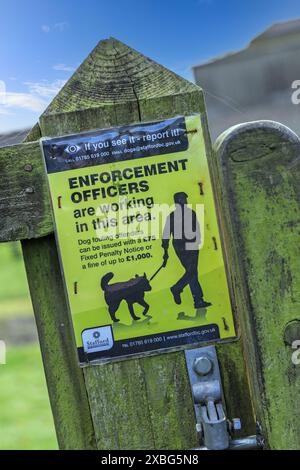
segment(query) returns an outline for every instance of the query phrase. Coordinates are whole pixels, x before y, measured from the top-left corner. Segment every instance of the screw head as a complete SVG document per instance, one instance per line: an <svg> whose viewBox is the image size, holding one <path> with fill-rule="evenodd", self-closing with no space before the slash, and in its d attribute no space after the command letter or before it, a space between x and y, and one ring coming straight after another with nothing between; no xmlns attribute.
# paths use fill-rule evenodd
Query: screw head
<svg viewBox="0 0 300 470"><path fill-rule="evenodd" d="M292 346L293 342L298 339L300 338L300 320L293 320L286 324L284 335L284 341L286 345L291 346Z"/></svg>
<svg viewBox="0 0 300 470"><path fill-rule="evenodd" d="M34 193L34 188L32 187L28 187L25 189L25 193L27 194L31 194Z"/></svg>
<svg viewBox="0 0 300 470"><path fill-rule="evenodd" d="M196 373L201 376L204 376L208 374L212 371L213 365L212 361L211 360L208 356L204 356L204 355L195 359L194 363L193 368Z"/></svg>
<svg viewBox="0 0 300 470"><path fill-rule="evenodd" d="M31 164L27 164L24 166L24 170L30 172L31 172L33 168Z"/></svg>

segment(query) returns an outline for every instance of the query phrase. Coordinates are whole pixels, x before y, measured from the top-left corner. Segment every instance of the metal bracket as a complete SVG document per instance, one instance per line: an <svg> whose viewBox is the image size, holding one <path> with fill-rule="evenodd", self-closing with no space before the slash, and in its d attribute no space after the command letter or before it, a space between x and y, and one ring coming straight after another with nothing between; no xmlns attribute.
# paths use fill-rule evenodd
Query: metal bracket
<svg viewBox="0 0 300 470"><path fill-rule="evenodd" d="M199 437L199 441L205 444L198 450L221 450L238 448L242 449L259 448L257 436L248 436L250 437L235 440L231 438L231 431L241 429L241 423L239 418L234 418L231 422L227 419L225 411L225 404L219 367L216 350L214 346L209 346L185 351L188 373L192 390L196 420L196 429Z"/></svg>

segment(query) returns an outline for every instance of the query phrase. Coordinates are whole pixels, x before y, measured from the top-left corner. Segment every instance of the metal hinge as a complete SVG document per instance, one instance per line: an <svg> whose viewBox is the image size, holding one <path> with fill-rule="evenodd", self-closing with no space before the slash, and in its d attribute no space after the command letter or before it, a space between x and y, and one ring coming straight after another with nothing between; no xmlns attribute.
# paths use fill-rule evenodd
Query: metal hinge
<svg viewBox="0 0 300 470"><path fill-rule="evenodd" d="M226 416L222 385L219 367L216 350L214 346L210 346L185 351L188 372L191 385L196 417L196 428L199 439L200 447L193 450L214 450L237 449L257 449L262 447L262 440L260 436L256 435L235 439L233 433L241 429L241 422L239 418L235 418L230 421Z"/></svg>

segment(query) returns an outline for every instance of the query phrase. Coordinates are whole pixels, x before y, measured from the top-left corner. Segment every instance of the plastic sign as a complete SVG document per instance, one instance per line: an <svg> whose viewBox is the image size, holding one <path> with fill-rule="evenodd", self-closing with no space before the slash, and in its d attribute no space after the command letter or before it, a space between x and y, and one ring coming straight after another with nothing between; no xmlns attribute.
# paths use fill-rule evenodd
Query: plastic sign
<svg viewBox="0 0 300 470"><path fill-rule="evenodd" d="M187 117L176 117L159 122L143 123L54 138L43 138L41 142L48 178L62 268L79 358L81 365L193 345L203 342L224 340L235 337L235 329L207 160L200 114Z"/></svg>

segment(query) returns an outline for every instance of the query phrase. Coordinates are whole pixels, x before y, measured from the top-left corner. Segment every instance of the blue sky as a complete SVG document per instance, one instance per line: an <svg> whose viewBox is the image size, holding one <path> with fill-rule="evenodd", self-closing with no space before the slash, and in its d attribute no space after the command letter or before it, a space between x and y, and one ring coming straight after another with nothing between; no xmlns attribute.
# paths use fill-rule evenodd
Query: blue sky
<svg viewBox="0 0 300 470"><path fill-rule="evenodd" d="M221 54L246 46L252 38L274 22L300 17L300 4L299 0L148 0L59 0L0 0L1 27L0 32L0 133L7 130L20 128L34 124L43 110L64 83L97 43L101 39L113 36L124 42L188 79L192 79L190 67ZM6 99L2 98L4 86L6 90Z"/></svg>

